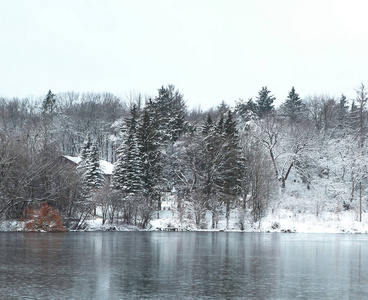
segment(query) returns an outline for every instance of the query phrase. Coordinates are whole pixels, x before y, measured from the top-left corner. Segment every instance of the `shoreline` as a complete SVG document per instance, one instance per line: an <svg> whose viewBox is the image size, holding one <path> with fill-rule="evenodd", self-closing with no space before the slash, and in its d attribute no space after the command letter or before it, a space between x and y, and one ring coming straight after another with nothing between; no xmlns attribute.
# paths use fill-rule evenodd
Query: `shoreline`
<svg viewBox="0 0 368 300"><path fill-rule="evenodd" d="M226 228L226 222L224 218L219 221L215 229L211 228L211 217L208 213L200 228L197 228L192 219L179 219L176 215L169 211L164 211L160 212L160 219L155 219L151 220L149 228L143 229L136 226L116 223L111 224L106 223L102 226L102 218L97 218L86 221L86 228L82 230L67 230L67 232L117 232L136 231L159 232L228 232L259 233L306 233L321 234L325 233L340 234L368 234L368 213L363 213L362 223L358 221L356 212L352 211L338 212L324 212L319 214L319 216L309 213L300 213L296 214L289 210L282 209L266 216L259 222L253 224L243 219L242 230L239 224L239 218L237 214L233 213L230 219L228 228ZM24 230L24 222L15 220L0 221L0 232L41 232Z"/></svg>

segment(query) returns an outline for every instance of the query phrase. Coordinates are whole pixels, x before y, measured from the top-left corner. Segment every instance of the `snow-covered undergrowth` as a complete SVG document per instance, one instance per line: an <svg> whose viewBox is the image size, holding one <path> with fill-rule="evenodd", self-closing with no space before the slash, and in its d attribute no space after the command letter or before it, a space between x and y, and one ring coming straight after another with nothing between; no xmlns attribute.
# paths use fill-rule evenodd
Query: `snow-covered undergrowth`
<svg viewBox="0 0 368 300"><path fill-rule="evenodd" d="M123 224L117 223L112 224L109 222L105 222L105 224L102 224L102 218L94 218L96 219L88 220L86 223L86 227L83 231L137 231L142 230L136 226Z"/></svg>
<svg viewBox="0 0 368 300"><path fill-rule="evenodd" d="M14 220L0 220L0 231L22 231L24 227L25 223L25 222Z"/></svg>
<svg viewBox="0 0 368 300"><path fill-rule="evenodd" d="M116 222L112 224L108 221L102 224L101 211L97 208L97 217L88 220L83 228L83 231L130 231L145 230L212 231L242 231L247 232L324 233L368 233L368 214L365 201L363 205L361 218L360 213L359 201L353 200L349 209L344 208L340 197L331 196L331 192L323 180L313 185L310 189L306 189L301 182L298 182L297 177L292 177L290 183L268 206L263 216L259 221L254 222L250 208L245 213L239 208L232 209L227 227L224 209L218 216L216 227L212 229L212 212L208 210L200 225L196 225L194 213L190 208L190 202L180 213L177 209L177 203L174 197L168 197L162 204L162 209L159 213L155 212L147 229L141 229L137 227ZM0 222L0 231L23 231L24 222L9 220Z"/></svg>
<svg viewBox="0 0 368 300"><path fill-rule="evenodd" d="M201 224L200 228L197 228L193 219L188 216L181 217L169 210L164 210L160 211L158 219L156 213L147 230L155 230L204 231L234 231L257 232L279 232L318 233L357 233L368 234L368 213L362 213L362 222L359 221L360 217L359 213L355 211L327 212L322 212L318 215L310 213L296 213L291 210L285 209L278 209L268 214L258 222L254 223L246 218L243 227L241 231L239 211L232 211L228 228L226 228L226 221L223 215L214 230L212 227L211 213L207 212L205 220ZM132 231L143 230L135 226L120 224L111 224L108 222L102 225L102 219L98 217L88 221L84 231ZM24 226L24 222L16 221L0 221L0 231L23 231Z"/></svg>
<svg viewBox="0 0 368 300"><path fill-rule="evenodd" d="M293 211L285 209L279 209L270 213L259 222L253 223L249 220L245 220L243 231L250 232L288 232L311 233L368 233L368 213L362 213L362 222L359 222L359 214L353 211L344 211L339 213L329 212L322 212L317 216L311 213L294 213ZM189 218L185 218L180 220L178 216L173 214L169 211L161 211L161 217L154 219L151 223L151 230L210 230L218 231L222 230L235 231L242 231L240 225L238 212L232 212L228 228L226 230L226 223L225 219L221 219L218 223L216 229L212 229L211 222L211 214L207 212L205 222L201 225L201 229L196 228L193 220Z"/></svg>

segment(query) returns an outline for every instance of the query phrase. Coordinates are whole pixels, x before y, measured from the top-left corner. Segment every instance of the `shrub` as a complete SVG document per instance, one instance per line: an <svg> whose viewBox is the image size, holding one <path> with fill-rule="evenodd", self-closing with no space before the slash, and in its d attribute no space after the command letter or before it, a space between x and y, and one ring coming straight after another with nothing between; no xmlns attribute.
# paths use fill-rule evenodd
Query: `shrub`
<svg viewBox="0 0 368 300"><path fill-rule="evenodd" d="M352 209L352 205L348 202L344 201L342 207L343 205L343 209L346 211L348 211Z"/></svg>
<svg viewBox="0 0 368 300"><path fill-rule="evenodd" d="M24 218L25 222L24 230L29 231L57 232L65 232L66 229L62 222L62 219L58 211L51 206L44 202L39 209L26 209Z"/></svg>
<svg viewBox="0 0 368 300"><path fill-rule="evenodd" d="M271 228L275 230L280 228L280 224L278 222L274 222L271 227Z"/></svg>

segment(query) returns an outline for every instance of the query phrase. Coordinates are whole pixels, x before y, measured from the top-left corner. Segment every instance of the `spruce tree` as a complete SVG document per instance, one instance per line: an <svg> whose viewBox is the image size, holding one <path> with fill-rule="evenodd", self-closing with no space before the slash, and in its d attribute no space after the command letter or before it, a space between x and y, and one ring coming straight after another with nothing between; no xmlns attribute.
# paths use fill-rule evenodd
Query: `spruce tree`
<svg viewBox="0 0 368 300"><path fill-rule="evenodd" d="M48 147L50 145L55 141L55 137L56 127L54 123L55 112L56 108L56 98L54 94L49 89L48 93L43 101L42 106L42 114L43 136L43 143L44 149L45 151Z"/></svg>
<svg viewBox="0 0 368 300"><path fill-rule="evenodd" d="M251 97L247 102L244 102L241 98L237 103L235 109L236 114L241 117L242 120L246 122L250 120L256 116L257 114L257 105L253 100Z"/></svg>
<svg viewBox="0 0 368 300"><path fill-rule="evenodd" d="M342 128L346 127L346 123L348 118L349 110L348 102L346 96L343 94L342 94L339 102L338 109L338 117L337 115L338 122L338 126Z"/></svg>
<svg viewBox="0 0 368 300"><path fill-rule="evenodd" d="M86 164L88 156L89 156L91 150L92 144L90 136L88 136L86 141L84 143L81 149L80 158L81 156L81 161L78 167L79 169L83 169Z"/></svg>
<svg viewBox="0 0 368 300"><path fill-rule="evenodd" d="M201 156L199 169L202 170L200 175L202 188L208 205L212 212L212 228L216 228L217 221L222 202L222 197L220 187L220 176L219 171L221 163L222 132L223 128L223 118L221 118L220 122L216 124L212 121L212 116L208 113L206 121L202 129L202 136L203 144L201 151L199 151Z"/></svg>
<svg viewBox="0 0 368 300"><path fill-rule="evenodd" d="M126 120L125 129L125 138L118 150L118 155L112 178L112 184L113 188L120 190L128 194L135 194L143 192L142 173L142 168L141 155L137 135L137 121L138 115L136 105L131 110L131 117Z"/></svg>
<svg viewBox="0 0 368 300"><path fill-rule="evenodd" d="M274 110L274 106L273 103L276 98L272 95L270 95L271 92L266 88L268 87L262 87L262 88L259 92L257 98L257 106L258 116L261 118L269 114Z"/></svg>
<svg viewBox="0 0 368 300"><path fill-rule="evenodd" d="M149 108L145 108L142 114L137 131L137 137L139 142L140 148L142 167L142 177L143 189L146 196L151 202L154 200L158 200L160 192L160 184L162 173L162 168L160 148L160 137L154 126L152 122L152 118L149 112Z"/></svg>
<svg viewBox="0 0 368 300"><path fill-rule="evenodd" d="M55 112L56 106L56 98L54 94L49 90L42 104L42 114L44 115L46 114L51 115Z"/></svg>
<svg viewBox="0 0 368 300"><path fill-rule="evenodd" d="M356 102L357 104L352 112L352 122L355 129L355 137L357 138L359 147L362 148L364 147L366 135L367 128L366 123L367 122L366 117L366 108L368 100L368 93L367 89L364 84L361 84L358 89L356 89L357 96L356 98Z"/></svg>
<svg viewBox="0 0 368 300"><path fill-rule="evenodd" d="M203 134L207 135L210 131L213 126L213 122L211 114L208 113L207 116L206 121L203 126L202 131Z"/></svg>
<svg viewBox="0 0 368 300"><path fill-rule="evenodd" d="M216 124L213 123L210 115L208 115L202 130L204 145L202 152L203 157L201 160L203 173L202 177L204 194L206 195L209 206L213 212L212 221L212 227L215 228L217 215L221 204L225 203L227 226L229 221L231 205L239 192L241 171L240 158L239 139L235 121L232 113L229 109L225 120L222 115Z"/></svg>
<svg viewBox="0 0 368 300"><path fill-rule="evenodd" d="M300 97L299 98L299 94L295 92L295 90L294 86L293 86L289 93L287 98L283 104L281 108L282 111L284 115L288 117L292 122L295 122L301 115L303 111L304 106Z"/></svg>
<svg viewBox="0 0 368 300"><path fill-rule="evenodd" d="M223 162L221 166L222 185L222 189L225 199L227 228L229 224L230 212L231 204L239 194L241 181L240 182L241 172L241 162L240 157L239 138L236 126L236 122L233 118L232 112L229 110L226 120L224 124L224 146L222 150L223 154Z"/></svg>
<svg viewBox="0 0 368 300"><path fill-rule="evenodd" d="M83 192L85 197L89 197L93 196L93 192L100 188L104 185L104 179L102 171L100 165L99 153L98 148L96 143L93 143L90 147L85 160L83 164L83 176L82 174Z"/></svg>
<svg viewBox="0 0 368 300"><path fill-rule="evenodd" d="M158 91L158 95L152 102L152 100L148 103L149 109L153 118L153 123L157 130L159 130L163 141L170 141L174 142L178 140L181 134L184 132L186 125L185 119L186 115L186 107L185 102L183 96L178 92L173 85L169 85L166 87L162 86Z"/></svg>

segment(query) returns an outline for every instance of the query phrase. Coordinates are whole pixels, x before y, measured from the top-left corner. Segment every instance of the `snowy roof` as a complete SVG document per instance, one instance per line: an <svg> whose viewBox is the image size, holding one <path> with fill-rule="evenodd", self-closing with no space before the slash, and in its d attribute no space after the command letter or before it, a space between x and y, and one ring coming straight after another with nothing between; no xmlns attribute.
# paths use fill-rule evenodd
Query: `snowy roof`
<svg viewBox="0 0 368 300"><path fill-rule="evenodd" d="M112 175L113 173L114 166L113 164L109 162L104 160L100 160L100 166L103 174L106 175ZM81 157L77 157L65 155L63 155L63 157L76 164L78 164L82 161Z"/></svg>
<svg viewBox="0 0 368 300"><path fill-rule="evenodd" d="M102 172L106 175L112 175L113 173L114 166L113 164L109 162L104 160L100 160L100 165Z"/></svg>
<svg viewBox="0 0 368 300"><path fill-rule="evenodd" d="M79 164L81 161L82 160L81 157L78 156L78 157L69 156L65 155L63 155L63 157L71 161L76 164Z"/></svg>

